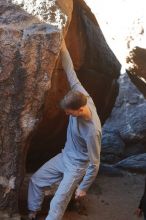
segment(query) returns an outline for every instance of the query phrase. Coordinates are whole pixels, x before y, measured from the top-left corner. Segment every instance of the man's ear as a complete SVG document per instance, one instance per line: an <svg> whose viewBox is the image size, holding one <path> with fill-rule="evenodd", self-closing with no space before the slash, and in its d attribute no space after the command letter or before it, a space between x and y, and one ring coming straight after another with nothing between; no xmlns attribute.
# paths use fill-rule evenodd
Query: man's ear
<svg viewBox="0 0 146 220"><path fill-rule="evenodd" d="M80 107L79 110L81 112L83 112L83 107Z"/></svg>

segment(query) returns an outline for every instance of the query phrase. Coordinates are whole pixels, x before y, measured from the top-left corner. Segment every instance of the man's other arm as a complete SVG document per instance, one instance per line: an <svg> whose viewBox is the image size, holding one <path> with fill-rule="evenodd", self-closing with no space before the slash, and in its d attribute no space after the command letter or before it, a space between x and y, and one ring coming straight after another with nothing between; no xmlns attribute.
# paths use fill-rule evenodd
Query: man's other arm
<svg viewBox="0 0 146 220"><path fill-rule="evenodd" d="M79 189L85 191L87 191L89 187L90 187L97 175L99 168L100 160L101 142L101 134L99 131L97 136L97 134L93 135L91 135L88 137L87 144L88 151L90 162L88 167L86 171L86 173L82 181L79 186Z"/></svg>

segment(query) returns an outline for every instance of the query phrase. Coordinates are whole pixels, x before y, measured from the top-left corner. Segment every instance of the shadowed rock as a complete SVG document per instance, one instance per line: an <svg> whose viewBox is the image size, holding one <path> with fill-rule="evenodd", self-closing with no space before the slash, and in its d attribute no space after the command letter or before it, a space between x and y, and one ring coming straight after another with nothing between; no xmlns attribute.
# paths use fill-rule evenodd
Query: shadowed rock
<svg viewBox="0 0 146 220"><path fill-rule="evenodd" d="M131 171L136 172L142 173L146 173L146 153L143 154L135 155L127 158L121 161L114 165L116 166L113 167L117 168L120 168Z"/></svg>

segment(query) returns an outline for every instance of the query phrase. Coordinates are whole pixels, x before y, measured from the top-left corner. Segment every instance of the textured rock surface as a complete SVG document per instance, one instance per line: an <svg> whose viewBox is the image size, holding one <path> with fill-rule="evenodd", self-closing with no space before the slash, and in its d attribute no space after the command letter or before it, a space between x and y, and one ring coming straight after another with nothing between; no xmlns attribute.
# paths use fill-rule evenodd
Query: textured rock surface
<svg viewBox="0 0 146 220"><path fill-rule="evenodd" d="M67 44L72 56L75 67L80 78L95 100L102 122L107 118L108 114L111 110L117 93L117 84L116 80L119 74L120 65L116 58L108 47L96 20L89 9L83 1L74 1L74 10L72 15L73 2L68 0L36 1L17 0L7 1L1 0L0 3L0 103L0 116L1 120L0 131L0 209L7 209L7 212L17 212L20 184L23 179L26 160L28 154L27 165L35 164L35 168L55 153L59 151L56 146L64 142L65 136L65 130L67 119L58 106L59 101L67 91L68 87L65 76L57 59L59 55L61 43L61 36L60 32L67 33ZM71 25L69 26L72 17Z"/></svg>
<svg viewBox="0 0 146 220"><path fill-rule="evenodd" d="M146 106L146 101L144 97L130 80L127 74L123 74L125 75L121 75L119 82L120 82L119 94L116 101L115 105L109 118L106 122L103 127L102 150L103 161L107 161L111 163L114 163L124 158L137 154L144 153L146 149L146 110L145 112Z"/></svg>
<svg viewBox="0 0 146 220"><path fill-rule="evenodd" d="M52 23L46 24L37 18L29 14L18 6L8 1L1 1L0 2L0 68L0 116L1 120L0 129L0 208L6 208L11 212L17 209L18 197L18 192L21 181L24 175L25 162L25 158L29 141L29 137L37 125L41 117L46 92L51 88L51 77L59 54L61 41L59 28L50 24ZM61 17L63 21L62 25L67 26L66 14L59 7L54 0L54 11L60 10L62 12ZM68 14L71 18L71 10L68 8Z"/></svg>
<svg viewBox="0 0 146 220"><path fill-rule="evenodd" d="M119 162L115 165L115 167L124 169L135 172L141 172L146 173L146 153L143 154L135 155L127 158Z"/></svg>

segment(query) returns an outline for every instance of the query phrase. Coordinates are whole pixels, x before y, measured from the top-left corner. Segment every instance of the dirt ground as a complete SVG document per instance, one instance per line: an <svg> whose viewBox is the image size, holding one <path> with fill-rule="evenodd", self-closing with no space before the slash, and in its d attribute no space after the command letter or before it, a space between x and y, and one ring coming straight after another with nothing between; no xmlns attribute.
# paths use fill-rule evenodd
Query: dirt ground
<svg viewBox="0 0 146 220"><path fill-rule="evenodd" d="M124 177L118 177L98 176L90 190L86 198L82 201L80 206L77 204L72 207L73 208L68 208L64 216L63 220L138 220L134 213L136 209L144 189L144 176L140 175L130 174L125 173ZM40 216L39 220L44 220L45 218L44 216Z"/></svg>
<svg viewBox="0 0 146 220"><path fill-rule="evenodd" d="M112 177L102 176L98 177L96 181L90 191L90 192L84 202L86 209L87 216L81 215L78 214L74 212L70 213L69 212L65 214L64 220L134 220L138 219L135 215L134 213L137 206L139 202L139 200L143 192L144 186L144 178L141 176L130 175L126 175L123 177Z"/></svg>

